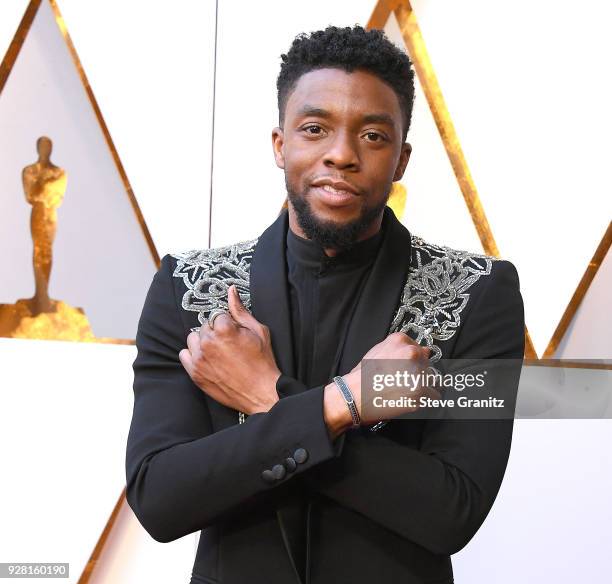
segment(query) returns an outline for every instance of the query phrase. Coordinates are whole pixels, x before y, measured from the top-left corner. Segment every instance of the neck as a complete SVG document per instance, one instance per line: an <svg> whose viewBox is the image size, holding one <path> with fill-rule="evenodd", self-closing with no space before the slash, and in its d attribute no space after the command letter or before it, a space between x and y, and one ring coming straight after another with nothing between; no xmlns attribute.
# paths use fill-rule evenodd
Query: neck
<svg viewBox="0 0 612 584"><path fill-rule="evenodd" d="M310 240L300 226L295 213L290 203L288 204L288 213L289 229L295 234L302 238ZM356 241L357 242L367 239L375 235L381 229L383 214L382 212L359 236ZM344 250L337 248L323 248L325 253L329 257L333 257Z"/></svg>

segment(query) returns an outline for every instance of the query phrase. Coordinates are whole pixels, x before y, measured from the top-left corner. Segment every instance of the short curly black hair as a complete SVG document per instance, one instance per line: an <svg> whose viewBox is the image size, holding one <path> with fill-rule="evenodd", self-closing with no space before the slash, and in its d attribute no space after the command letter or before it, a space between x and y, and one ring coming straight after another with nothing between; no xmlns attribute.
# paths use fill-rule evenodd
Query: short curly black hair
<svg viewBox="0 0 612 584"><path fill-rule="evenodd" d="M281 54L281 69L277 79L279 122L283 126L286 104L289 96L301 76L313 70L324 68L338 68L348 72L358 69L370 72L389 84L398 96L404 119L403 137L405 141L411 120L414 98L414 72L409 57L386 37L383 31L375 29L368 31L358 25L352 27L341 27L330 26L325 29L308 34L302 33L295 38L287 54Z"/></svg>

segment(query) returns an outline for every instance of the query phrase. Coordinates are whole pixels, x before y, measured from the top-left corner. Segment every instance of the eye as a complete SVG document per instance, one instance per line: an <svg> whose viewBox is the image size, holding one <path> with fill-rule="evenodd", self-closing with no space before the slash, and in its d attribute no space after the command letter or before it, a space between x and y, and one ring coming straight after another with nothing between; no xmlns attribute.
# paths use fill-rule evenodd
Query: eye
<svg viewBox="0 0 612 584"><path fill-rule="evenodd" d="M377 132L371 131L367 131L364 135L367 139L367 141L374 142L381 142L385 140L385 136Z"/></svg>
<svg viewBox="0 0 612 584"><path fill-rule="evenodd" d="M307 126L304 126L301 130L307 134L308 136L312 136L314 137L323 135L324 131L324 130L320 125L316 124L311 124Z"/></svg>

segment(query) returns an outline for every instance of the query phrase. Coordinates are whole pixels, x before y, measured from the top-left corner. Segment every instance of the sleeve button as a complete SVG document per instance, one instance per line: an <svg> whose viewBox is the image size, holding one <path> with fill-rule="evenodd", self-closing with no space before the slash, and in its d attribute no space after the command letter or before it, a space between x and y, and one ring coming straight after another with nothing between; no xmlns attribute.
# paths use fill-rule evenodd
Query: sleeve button
<svg viewBox="0 0 612 584"><path fill-rule="evenodd" d="M281 464L277 464L272 467L272 474L275 480L279 480L285 477L286 473L285 467Z"/></svg>
<svg viewBox="0 0 612 584"><path fill-rule="evenodd" d="M297 468L297 463L295 459L291 457L285 458L284 465L287 470L287 471L292 472Z"/></svg>
<svg viewBox="0 0 612 584"><path fill-rule="evenodd" d="M261 476L262 476L263 480L269 483L275 482L276 479L272 470L267 469L262 472Z"/></svg>
<svg viewBox="0 0 612 584"><path fill-rule="evenodd" d="M295 450L293 457L297 463L303 463L307 460L308 456L308 453L306 449L302 448L299 448Z"/></svg>

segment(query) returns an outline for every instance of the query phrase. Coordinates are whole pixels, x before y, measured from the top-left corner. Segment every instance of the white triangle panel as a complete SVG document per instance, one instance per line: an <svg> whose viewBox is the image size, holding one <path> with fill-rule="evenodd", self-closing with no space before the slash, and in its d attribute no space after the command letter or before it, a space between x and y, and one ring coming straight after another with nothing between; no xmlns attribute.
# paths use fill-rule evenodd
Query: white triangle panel
<svg viewBox="0 0 612 584"><path fill-rule="evenodd" d="M445 150L444 146L417 76L415 75L415 99L411 126L407 139L413 148L410 160L404 176L401 182L407 189L406 210L401 220L411 232L422 237L428 241L461 249L483 253L482 246ZM396 17L392 12L385 26L385 33L394 43L405 51L405 46Z"/></svg>
<svg viewBox="0 0 612 584"><path fill-rule="evenodd" d="M0 183L3 189L0 217L0 252L2 256L4 276L0 288L0 303L10 303L33 295L32 242L30 231L31 207L26 201L21 178L22 168L37 161L36 142L40 135L49 135L54 145L51 160L67 172L67 188L62 204L58 209L57 232L53 246L53 263L50 281L50 296L84 310L97 337L133 339L145 295L156 267L142 230L105 140L103 134L49 4L46 0L41 5L0 97Z"/></svg>

